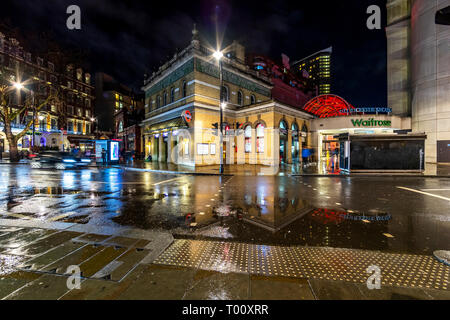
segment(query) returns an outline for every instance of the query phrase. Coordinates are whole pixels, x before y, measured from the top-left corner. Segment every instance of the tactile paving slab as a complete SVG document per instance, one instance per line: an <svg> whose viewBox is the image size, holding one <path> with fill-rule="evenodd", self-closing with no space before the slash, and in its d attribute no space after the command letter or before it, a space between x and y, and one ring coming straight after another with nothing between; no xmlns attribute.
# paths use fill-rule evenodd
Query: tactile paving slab
<svg viewBox="0 0 450 320"><path fill-rule="evenodd" d="M439 262L430 256L405 254L396 254L365 250L315 247L288 247L257 245L241 243L188 240L177 240L162 254L153 262L157 264L163 264L226 272L233 272L248 273L258 275L331 280L338 280L357 283L365 283L371 274L366 271L369 266L378 266L381 271L381 284L395 286L450 290L450 267Z"/></svg>

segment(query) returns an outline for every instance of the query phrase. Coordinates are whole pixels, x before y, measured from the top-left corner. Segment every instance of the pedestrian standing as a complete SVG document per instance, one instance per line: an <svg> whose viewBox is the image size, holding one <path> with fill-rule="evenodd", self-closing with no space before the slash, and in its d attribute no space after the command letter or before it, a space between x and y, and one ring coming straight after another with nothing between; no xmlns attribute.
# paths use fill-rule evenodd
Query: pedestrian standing
<svg viewBox="0 0 450 320"><path fill-rule="evenodd" d="M103 147L102 149L102 153L101 151L102 159L103 166L104 165L108 164L107 163L107 156L106 151Z"/></svg>

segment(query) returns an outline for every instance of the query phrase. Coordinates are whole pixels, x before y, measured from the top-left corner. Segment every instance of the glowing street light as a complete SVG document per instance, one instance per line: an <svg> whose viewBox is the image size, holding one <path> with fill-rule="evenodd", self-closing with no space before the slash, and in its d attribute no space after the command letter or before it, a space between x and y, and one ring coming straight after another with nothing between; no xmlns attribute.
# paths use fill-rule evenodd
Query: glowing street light
<svg viewBox="0 0 450 320"><path fill-rule="evenodd" d="M217 60L220 61L222 59L223 55L224 54L220 51L217 51L213 53L213 57Z"/></svg>
<svg viewBox="0 0 450 320"><path fill-rule="evenodd" d="M22 90L24 88L23 84L19 82L15 82L14 84L13 82L13 86L18 90Z"/></svg>

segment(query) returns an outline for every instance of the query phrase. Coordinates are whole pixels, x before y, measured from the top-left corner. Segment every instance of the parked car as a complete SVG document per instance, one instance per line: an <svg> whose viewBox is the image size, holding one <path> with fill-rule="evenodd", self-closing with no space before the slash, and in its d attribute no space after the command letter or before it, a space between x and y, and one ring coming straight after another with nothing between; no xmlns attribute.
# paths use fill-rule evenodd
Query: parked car
<svg viewBox="0 0 450 320"><path fill-rule="evenodd" d="M88 165L91 163L91 159L87 157L77 157L68 152L52 151L43 151L33 158L31 162L31 168L54 168L59 170L63 170L67 168L75 168Z"/></svg>

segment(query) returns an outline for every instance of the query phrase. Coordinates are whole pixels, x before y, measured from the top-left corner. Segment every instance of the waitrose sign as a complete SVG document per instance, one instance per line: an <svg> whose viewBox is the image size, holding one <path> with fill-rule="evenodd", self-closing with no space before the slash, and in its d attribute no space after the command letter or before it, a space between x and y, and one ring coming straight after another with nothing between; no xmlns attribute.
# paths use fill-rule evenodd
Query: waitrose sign
<svg viewBox="0 0 450 320"><path fill-rule="evenodd" d="M354 127L391 127L391 121L389 120L377 120L373 118L369 118L371 119L351 119L351 121Z"/></svg>

